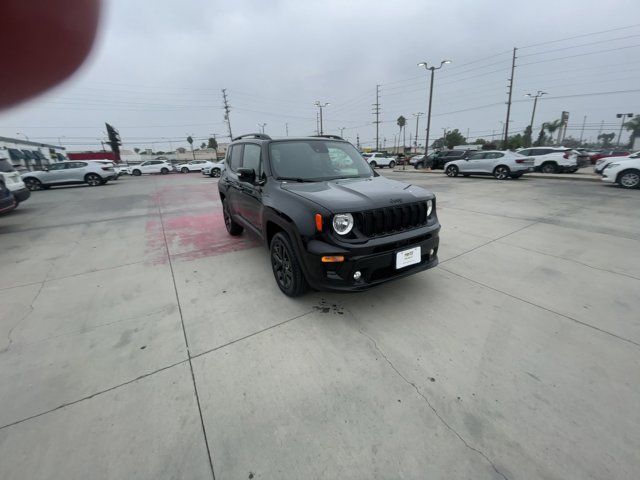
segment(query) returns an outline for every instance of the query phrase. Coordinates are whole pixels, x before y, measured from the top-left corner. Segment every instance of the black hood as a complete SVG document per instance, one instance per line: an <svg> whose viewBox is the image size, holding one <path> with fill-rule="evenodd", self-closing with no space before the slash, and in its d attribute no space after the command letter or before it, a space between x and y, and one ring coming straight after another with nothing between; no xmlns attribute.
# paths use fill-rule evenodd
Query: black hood
<svg viewBox="0 0 640 480"><path fill-rule="evenodd" d="M380 176L367 178L343 179L310 183L282 182L283 189L305 198L329 210L333 213L348 212L354 212L403 204L434 198L433 194L422 188L393 180Z"/></svg>

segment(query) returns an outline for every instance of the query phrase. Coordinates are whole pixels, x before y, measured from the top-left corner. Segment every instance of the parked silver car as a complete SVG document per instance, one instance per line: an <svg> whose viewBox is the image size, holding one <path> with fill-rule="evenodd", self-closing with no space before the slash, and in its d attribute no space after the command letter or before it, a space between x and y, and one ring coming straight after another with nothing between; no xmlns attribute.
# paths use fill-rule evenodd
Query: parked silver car
<svg viewBox="0 0 640 480"><path fill-rule="evenodd" d="M105 165L97 162L83 161L66 161L49 165L46 170L29 172L23 174L22 179L29 190L34 190L47 189L52 186L78 184L86 183L90 186L95 186L104 184L108 181L115 178L116 174L113 166Z"/></svg>
<svg viewBox="0 0 640 480"><path fill-rule="evenodd" d="M515 152L505 151L482 151L474 154L465 159L456 160L446 163L445 168L446 175L450 177L456 177L460 172L463 176L476 175L493 175L496 179L503 180L509 178L518 178L525 173L533 170L535 159L521 155Z"/></svg>

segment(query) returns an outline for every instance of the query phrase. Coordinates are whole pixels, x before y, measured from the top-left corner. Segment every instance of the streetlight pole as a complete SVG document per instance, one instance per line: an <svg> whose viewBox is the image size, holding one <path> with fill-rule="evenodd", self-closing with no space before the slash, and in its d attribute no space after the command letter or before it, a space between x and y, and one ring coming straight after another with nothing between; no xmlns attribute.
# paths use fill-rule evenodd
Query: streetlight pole
<svg viewBox="0 0 640 480"><path fill-rule="evenodd" d="M426 135L425 146L425 155L429 154L428 153L431 116L433 90L434 76L435 70L442 68L444 64L448 64L452 62L449 60L442 60L439 67L433 66L429 67L427 62L418 63L418 66L423 66L427 70L431 71L430 79L429 100L428 104L427 123Z"/></svg>
<svg viewBox="0 0 640 480"><path fill-rule="evenodd" d="M26 134L19 132L17 132L16 135L20 135L24 136L27 141L30 141L28 136Z"/></svg>
<svg viewBox="0 0 640 480"><path fill-rule="evenodd" d="M621 124L617 142L616 146L620 145L621 136L625 121L625 118L628 117L630 118L633 117L633 113L627 113L625 114L619 113L615 116L618 118L621 118Z"/></svg>
<svg viewBox="0 0 640 480"><path fill-rule="evenodd" d="M268 124L264 123L261 123L256 125L261 129L261 133L264 134L265 132L265 126Z"/></svg>
<svg viewBox="0 0 640 480"><path fill-rule="evenodd" d="M347 127L340 127L340 137L343 138L344 138L344 137L343 133L346 128Z"/></svg>
<svg viewBox="0 0 640 480"><path fill-rule="evenodd" d="M534 100L533 108L532 113L530 125L530 130L531 140L533 137L533 128L534 120L536 109L538 98L549 93L538 90L536 94L534 95L533 95L529 93L525 94L526 97L533 98Z"/></svg>
<svg viewBox="0 0 640 480"><path fill-rule="evenodd" d="M319 113L320 131L319 135L323 135L323 108L330 105L331 104L327 102L325 103L321 103L320 101L316 101L315 104L319 109Z"/></svg>
<svg viewBox="0 0 640 480"><path fill-rule="evenodd" d="M422 112L418 112L413 114L413 115L416 119L416 126L414 142L414 153L417 153L418 135L419 129L418 131L419 124L419 120L420 116L425 114Z"/></svg>

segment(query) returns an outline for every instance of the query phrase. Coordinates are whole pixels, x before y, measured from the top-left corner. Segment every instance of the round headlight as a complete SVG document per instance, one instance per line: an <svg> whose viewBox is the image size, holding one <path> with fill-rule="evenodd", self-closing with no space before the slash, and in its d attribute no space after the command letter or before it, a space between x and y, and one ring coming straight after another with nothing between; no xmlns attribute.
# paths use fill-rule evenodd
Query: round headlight
<svg viewBox="0 0 640 480"><path fill-rule="evenodd" d="M431 200L427 200L427 217L431 215L433 208L433 201Z"/></svg>
<svg viewBox="0 0 640 480"><path fill-rule="evenodd" d="M353 217L349 212L344 214L338 214L333 217L333 227L335 232L340 235L345 235L349 233L352 229L354 224Z"/></svg>

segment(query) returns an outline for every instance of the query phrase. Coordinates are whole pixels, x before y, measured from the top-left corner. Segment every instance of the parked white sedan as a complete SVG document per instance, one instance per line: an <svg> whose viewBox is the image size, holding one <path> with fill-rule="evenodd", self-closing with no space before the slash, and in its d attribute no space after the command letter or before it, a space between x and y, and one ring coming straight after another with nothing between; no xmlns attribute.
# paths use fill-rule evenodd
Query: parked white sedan
<svg viewBox="0 0 640 480"><path fill-rule="evenodd" d="M475 175L493 175L496 179L501 180L509 178L519 178L525 173L533 170L534 164L534 159L519 154L515 152L505 151L482 151L471 155L466 159L455 160L447 163L444 170L447 176L452 177L456 177L459 173L464 176Z"/></svg>
<svg viewBox="0 0 640 480"><path fill-rule="evenodd" d="M189 162L177 165L176 170L182 173L187 173L191 172L200 171L209 163L207 160L194 160Z"/></svg>
<svg viewBox="0 0 640 480"><path fill-rule="evenodd" d="M636 189L640 188L640 158L628 158L620 159L608 164L606 168L603 171L602 181L610 183L614 183L618 184L624 188L631 189Z"/></svg>
<svg viewBox="0 0 640 480"><path fill-rule="evenodd" d="M225 170L225 165L224 160L219 162L209 162L202 168L201 172L203 175L207 175L211 177L220 177L221 173Z"/></svg>
<svg viewBox="0 0 640 480"><path fill-rule="evenodd" d="M150 174L155 173L168 174L173 168L169 163L163 160L156 160L143 161L141 164L130 166L128 167L128 171L131 175L135 176L139 176L143 174Z"/></svg>

